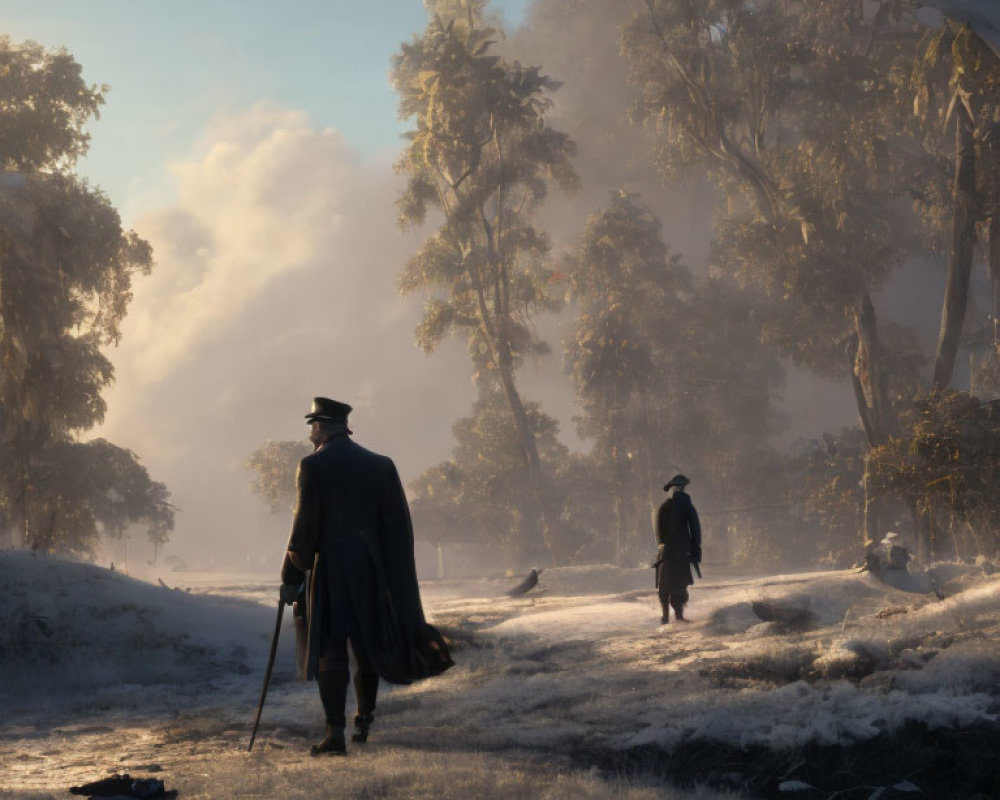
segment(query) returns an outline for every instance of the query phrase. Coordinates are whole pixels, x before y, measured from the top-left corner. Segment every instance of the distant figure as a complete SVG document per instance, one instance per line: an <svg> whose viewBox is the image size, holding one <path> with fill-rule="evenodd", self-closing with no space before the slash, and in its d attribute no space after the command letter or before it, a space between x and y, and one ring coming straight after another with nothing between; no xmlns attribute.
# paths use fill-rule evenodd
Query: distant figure
<svg viewBox="0 0 1000 800"><path fill-rule="evenodd" d="M684 616L684 608L689 599L688 586L694 584L690 565L700 563L702 555L701 548L701 531L698 515L685 489L690 482L684 475L680 474L673 477L663 488L668 492L673 488L673 494L660 506L657 516L657 531L658 551L656 564L657 572L656 576L658 593L662 609L661 624L669 624L669 608L673 608L677 621L687 621Z"/></svg>
<svg viewBox="0 0 1000 800"><path fill-rule="evenodd" d="M537 585L539 580L539 576L542 570L533 568L521 583L507 592L507 595L513 597L523 596Z"/></svg>
<svg viewBox="0 0 1000 800"><path fill-rule="evenodd" d="M282 600L294 602L308 573L308 645L305 657L307 679L316 678L326 719L326 737L311 748L311 754L345 754L345 703L350 674L348 643L357 664L353 682L358 700L353 741L367 742L377 699L379 677L396 684L439 674L453 665L444 638L425 621L415 570L413 534L407 501L393 460L353 443L347 421L351 406L318 396L305 418L311 426L309 438L316 450L301 460L297 476L297 505L282 571Z"/></svg>

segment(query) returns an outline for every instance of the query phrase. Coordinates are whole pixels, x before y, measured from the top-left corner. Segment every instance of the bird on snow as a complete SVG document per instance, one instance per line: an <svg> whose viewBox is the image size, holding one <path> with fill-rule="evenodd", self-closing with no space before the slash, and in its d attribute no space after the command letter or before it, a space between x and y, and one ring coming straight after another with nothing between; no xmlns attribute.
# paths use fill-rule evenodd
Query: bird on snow
<svg viewBox="0 0 1000 800"><path fill-rule="evenodd" d="M523 596L537 585L539 581L538 575L544 570L533 568L520 584L508 591L507 595L513 597Z"/></svg>

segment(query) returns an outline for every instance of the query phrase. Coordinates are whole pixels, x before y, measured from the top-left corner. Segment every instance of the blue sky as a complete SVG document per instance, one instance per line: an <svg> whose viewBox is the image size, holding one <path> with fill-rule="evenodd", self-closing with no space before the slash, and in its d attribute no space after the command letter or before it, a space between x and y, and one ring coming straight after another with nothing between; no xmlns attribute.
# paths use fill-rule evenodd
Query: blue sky
<svg viewBox="0 0 1000 800"><path fill-rule="evenodd" d="M316 126L337 128L365 158L390 160L398 147L402 124L396 118L396 99L386 79L390 58L401 42L423 29L428 16L420 0L289 0L168 0L38 0L19 2L1 1L2 29L16 41L33 39L48 47L65 46L83 66L85 80L110 86L101 120L92 126L91 151L79 171L104 188L128 222L148 207L168 202L171 189L166 164L194 153L207 123L215 113L232 113L262 100L307 112ZM494 0L493 5L511 27L522 19L528 0Z"/></svg>

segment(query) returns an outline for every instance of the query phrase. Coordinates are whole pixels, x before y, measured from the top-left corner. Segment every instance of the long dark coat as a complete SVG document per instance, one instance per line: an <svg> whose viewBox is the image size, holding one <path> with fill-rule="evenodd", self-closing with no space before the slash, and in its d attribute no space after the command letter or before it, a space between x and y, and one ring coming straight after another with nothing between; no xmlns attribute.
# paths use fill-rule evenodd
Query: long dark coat
<svg viewBox="0 0 1000 800"><path fill-rule="evenodd" d="M344 435L331 439L300 462L297 479L298 499L288 546L290 558L299 569L312 565L308 594L309 632L306 661L308 678L315 677L325 637L347 634L359 648L371 669L391 683L405 683L435 675L453 665L443 638L425 619L415 569L412 526L406 499L395 465L390 458L370 452Z"/></svg>
<svg viewBox="0 0 1000 800"><path fill-rule="evenodd" d="M682 491L677 491L660 506L657 516L657 540L662 549L666 580L670 586L688 586L693 584L690 562L701 562L701 531L699 518L689 495Z"/></svg>

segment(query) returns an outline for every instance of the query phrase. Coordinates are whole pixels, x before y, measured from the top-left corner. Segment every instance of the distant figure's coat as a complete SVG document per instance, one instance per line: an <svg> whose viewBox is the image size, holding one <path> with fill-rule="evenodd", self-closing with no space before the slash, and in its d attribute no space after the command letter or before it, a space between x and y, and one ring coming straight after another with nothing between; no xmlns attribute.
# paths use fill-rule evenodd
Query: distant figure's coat
<svg viewBox="0 0 1000 800"><path fill-rule="evenodd" d="M657 516L657 539L659 546L658 591L666 618L668 605L672 605L680 618L688 597L687 587L694 583L690 565L701 561L701 531L699 518L689 495L683 491L677 491L660 506Z"/></svg>
<svg viewBox="0 0 1000 800"><path fill-rule="evenodd" d="M282 580L287 583L302 581L301 571L312 568L308 596L309 634L306 661L308 678L316 677L324 637L346 634L360 646L371 669L390 683L406 683L441 673L453 664L443 638L425 619L419 593L413 551L413 531L405 495L392 459L369 451L344 435L330 439L300 462L297 479L298 498Z"/></svg>

